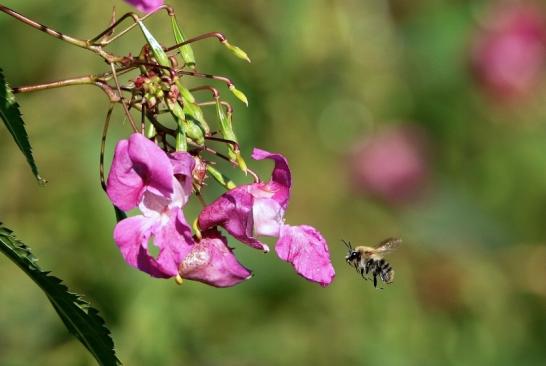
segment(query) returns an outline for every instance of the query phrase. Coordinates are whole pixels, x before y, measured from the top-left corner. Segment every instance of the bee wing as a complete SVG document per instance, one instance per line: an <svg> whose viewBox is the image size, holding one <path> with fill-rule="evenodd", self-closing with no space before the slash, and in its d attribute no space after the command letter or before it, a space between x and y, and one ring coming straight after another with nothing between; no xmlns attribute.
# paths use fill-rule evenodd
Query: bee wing
<svg viewBox="0 0 546 366"><path fill-rule="evenodd" d="M399 238L388 238L379 243L379 244L375 250L378 253L387 253L392 251L396 249L401 244L402 240Z"/></svg>

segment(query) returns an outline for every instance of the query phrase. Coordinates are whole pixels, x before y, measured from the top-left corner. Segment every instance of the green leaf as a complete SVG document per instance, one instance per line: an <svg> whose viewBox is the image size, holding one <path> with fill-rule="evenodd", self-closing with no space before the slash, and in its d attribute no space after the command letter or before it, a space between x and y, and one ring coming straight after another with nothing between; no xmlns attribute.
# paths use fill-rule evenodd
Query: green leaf
<svg viewBox="0 0 546 366"><path fill-rule="evenodd" d="M195 68L196 62L193 51L192 47L188 44L179 47L180 54L184 62L187 66L191 68ZM186 39L184 33L178 25L175 16L171 16L172 23L172 27L175 40L177 44L184 42Z"/></svg>
<svg viewBox="0 0 546 366"><path fill-rule="evenodd" d="M12 91L4 77L2 70L0 68L0 116L18 146L27 159L27 161L31 168L33 173L40 183L43 184L47 181L41 177L40 177L32 152L31 146L29 140L19 108Z"/></svg>
<svg viewBox="0 0 546 366"><path fill-rule="evenodd" d="M63 284L61 279L50 275L39 267L35 258L28 247L17 239L12 231L0 223L0 250L18 266L42 289L67 328L89 351L101 366L122 364L115 355L114 344L109 331L97 310L93 308L77 294L72 292Z"/></svg>
<svg viewBox="0 0 546 366"><path fill-rule="evenodd" d="M226 115L222 106L219 99L216 99L216 106L217 114L220 124L220 132L224 139L232 141L238 143L237 138L233 130L232 125L231 114ZM247 172L247 167L246 163L242 157L238 148L231 144L228 144L228 156L231 160L235 160L242 171L246 174Z"/></svg>

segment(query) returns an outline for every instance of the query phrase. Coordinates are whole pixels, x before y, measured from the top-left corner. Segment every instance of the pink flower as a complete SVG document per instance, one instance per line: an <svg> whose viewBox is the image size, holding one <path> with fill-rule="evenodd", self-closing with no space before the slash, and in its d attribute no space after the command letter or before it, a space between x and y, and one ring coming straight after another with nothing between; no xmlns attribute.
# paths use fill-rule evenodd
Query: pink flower
<svg viewBox="0 0 546 366"><path fill-rule="evenodd" d="M186 153L180 152L167 156L156 144L136 132L127 140L122 140L117 144L107 183L107 193L113 204L125 212L138 206L142 214L122 220L115 226L114 239L127 263L155 277L166 278L176 276L181 263L193 244L192 233L180 209L187 201L192 189L192 179L191 174L194 162L193 157ZM159 253L155 259L148 250L148 241L153 236L155 244L159 249Z"/></svg>
<svg viewBox="0 0 546 366"><path fill-rule="evenodd" d="M396 127L381 131L363 140L355 147L350 159L350 172L354 187L392 204L404 203L418 196L424 188L428 175L428 166L425 151L423 136L414 128L402 127Z"/></svg>
<svg viewBox="0 0 546 366"><path fill-rule="evenodd" d="M203 282L216 287L226 287L235 285L251 277L251 272L240 264L236 259L224 238L215 230L204 231L200 241L195 242L190 228L187 224L181 209L187 202L192 190L192 174L195 164L194 158L188 153L178 152L168 155L152 142L140 134L135 133L127 140L121 140L117 145L107 183L107 194L114 205L125 211L138 207L142 214L122 220L114 228L114 239L127 263L155 277L168 278L180 275L184 278ZM160 251L156 258L148 251L148 243L151 238Z"/></svg>
<svg viewBox="0 0 546 366"><path fill-rule="evenodd" d="M546 20L540 8L533 6L529 5L504 5L495 9L486 22L486 28L477 38L474 44L472 56L473 65L477 78L493 96L504 99L510 99L528 94L536 85L544 68L546 57Z"/></svg>
<svg viewBox="0 0 546 366"><path fill-rule="evenodd" d="M335 275L333 267L330 261L328 247L325 240L317 230L312 227L304 225L295 227L284 224L284 214L288 204L291 186L291 174L286 159L281 155L254 148L252 157L256 160L271 159L275 162L271 181L240 186L225 193L204 209L199 216L198 222L200 227L204 230L218 226L222 226L233 236L240 241L258 249L269 251L269 248L254 236L263 235L277 237L276 252L281 259L290 262L295 269L297 273L309 280L325 286L331 283Z"/></svg>
<svg viewBox="0 0 546 366"><path fill-rule="evenodd" d="M180 275L186 279L199 281L217 287L228 287L236 285L252 276L251 272L239 263L233 254L232 249L228 247L226 238L217 231L213 229L202 233L202 239L193 246L191 250L184 259L180 267Z"/></svg>
<svg viewBox="0 0 546 366"><path fill-rule="evenodd" d="M124 0L128 3L132 5L138 9L139 11L148 13L156 9L162 5L163 5L164 1L165 0Z"/></svg>

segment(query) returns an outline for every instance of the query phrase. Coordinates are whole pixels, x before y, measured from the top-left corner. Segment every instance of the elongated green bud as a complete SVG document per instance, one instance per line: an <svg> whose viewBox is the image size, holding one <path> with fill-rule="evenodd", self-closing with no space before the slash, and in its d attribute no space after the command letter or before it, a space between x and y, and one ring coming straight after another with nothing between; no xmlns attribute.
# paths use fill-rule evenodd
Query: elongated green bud
<svg viewBox="0 0 546 366"><path fill-rule="evenodd" d="M181 81L178 78L176 81L176 85L181 95L184 107L184 113L192 117L200 126L206 134L210 134L210 128L205 120L204 115L200 107L195 103L195 99L193 95L186 87L182 85Z"/></svg>
<svg viewBox="0 0 546 366"><path fill-rule="evenodd" d="M183 123L179 123L178 125L176 139L176 145L175 147L176 151L187 151L187 144L185 131Z"/></svg>
<svg viewBox="0 0 546 366"><path fill-rule="evenodd" d="M196 63L192 47L188 44L179 47L180 54L186 66L191 68L195 68ZM186 38L183 32L179 26L174 15L171 18L173 32L175 40L177 44L184 42Z"/></svg>
<svg viewBox="0 0 546 366"><path fill-rule="evenodd" d="M226 115L226 114L221 104L219 98L216 101L216 107L218 118L220 122L220 131L224 139L232 141L236 143L238 142L237 138L233 130L232 126L231 115ZM232 160L236 161L240 169L246 174L247 172L247 167L246 163L242 157L238 148L237 148L232 144L228 144L228 157Z"/></svg>
<svg viewBox="0 0 546 366"><path fill-rule="evenodd" d="M229 90L240 100L248 107L248 100L245 94L239 90L235 88L235 87L232 83L229 87Z"/></svg>
<svg viewBox="0 0 546 366"><path fill-rule="evenodd" d="M251 61L247 53L240 48L236 46L232 45L226 40L225 39L222 43L225 47L229 49L235 56L246 61L250 63Z"/></svg>
<svg viewBox="0 0 546 366"><path fill-rule="evenodd" d="M204 134L202 129L196 123L191 120L186 119L185 113L182 108L177 102L173 101L167 99L167 105L172 114L177 122L179 129L184 130L185 136L189 138L199 145L204 145Z"/></svg>
<svg viewBox="0 0 546 366"><path fill-rule="evenodd" d="M217 169L210 165L207 165L207 170L210 175L220 184L226 188L230 190L236 188L236 184L226 176L217 170Z"/></svg>
<svg viewBox="0 0 546 366"><path fill-rule="evenodd" d="M167 55L160 44L144 25L140 20L137 22L141 29L147 41L150 46L155 57L157 61L161 66L170 67L170 63Z"/></svg>

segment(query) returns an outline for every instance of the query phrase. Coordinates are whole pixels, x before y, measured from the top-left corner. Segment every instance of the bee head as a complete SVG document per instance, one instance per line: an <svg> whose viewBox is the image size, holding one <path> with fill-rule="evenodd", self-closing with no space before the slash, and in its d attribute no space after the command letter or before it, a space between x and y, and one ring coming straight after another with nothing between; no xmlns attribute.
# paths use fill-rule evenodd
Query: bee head
<svg viewBox="0 0 546 366"><path fill-rule="evenodd" d="M350 242L350 241L341 240L344 243L348 250L348 254L346 256L346 262L349 263L350 263L356 259L358 259L360 255L357 251L355 251Z"/></svg>
<svg viewBox="0 0 546 366"><path fill-rule="evenodd" d="M358 260L360 256L360 253L354 250L350 250L346 256L346 262L349 263L353 262L354 260Z"/></svg>

